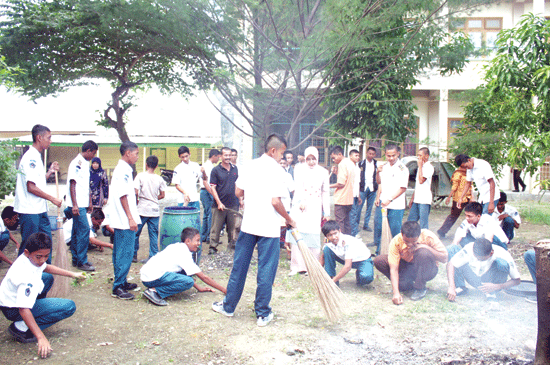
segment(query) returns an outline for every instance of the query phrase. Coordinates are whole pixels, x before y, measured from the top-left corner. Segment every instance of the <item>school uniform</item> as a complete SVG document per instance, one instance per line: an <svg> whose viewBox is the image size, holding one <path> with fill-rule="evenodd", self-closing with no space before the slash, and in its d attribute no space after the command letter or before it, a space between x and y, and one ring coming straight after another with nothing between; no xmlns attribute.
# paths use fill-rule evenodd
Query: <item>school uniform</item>
<svg viewBox="0 0 550 365"><path fill-rule="evenodd" d="M499 212L497 207L493 212L492 216L495 220L501 227L504 232L510 241L514 238L515 221L516 222L521 225L521 219L519 213L516 208L506 204L503 212ZM509 216L500 221L499 216L507 214Z"/></svg>
<svg viewBox="0 0 550 365"><path fill-rule="evenodd" d="M158 252L158 238L160 211L158 197L161 192L166 190L166 183L163 178L158 175L146 172L142 172L137 175L134 181L134 186L138 193L138 197L139 201L137 205L137 209L140 216L141 224L138 225L138 230L136 234L134 250L134 256L137 255L139 248L139 238L143 228L147 223L149 238L149 258L155 256Z"/></svg>
<svg viewBox="0 0 550 365"><path fill-rule="evenodd" d="M468 169L466 175L466 181L475 182L477 189L479 193L478 200L483 206L483 214L487 214L491 198L490 195L490 185L488 180L493 179L495 185L493 201L495 208L498 203L500 190L490 164L485 160L474 158L474 165L472 169Z"/></svg>
<svg viewBox="0 0 550 365"><path fill-rule="evenodd" d="M19 166L19 173L17 174L14 206L14 210L19 214L19 220L21 228L21 243L18 254L21 255L24 251L27 239L32 234L38 232L42 232L52 237L51 232L51 227L47 212L48 212L47 201L27 191L27 182L33 182L40 190L45 191L47 187L45 170L41 155L39 151L34 146L30 146L28 151L22 157ZM51 261L51 253L48 259L49 264Z"/></svg>
<svg viewBox="0 0 550 365"><path fill-rule="evenodd" d="M121 158L113 172L110 188L110 195L109 212L110 226L114 229L113 256L114 273L113 292L120 287L124 287L127 283L126 278L130 268L134 254L135 236L135 232L130 229L129 220L121 204L120 198L126 195L131 216L137 225L141 224L141 222L136 203L134 186L132 176L133 171L131 166Z"/></svg>
<svg viewBox="0 0 550 365"><path fill-rule="evenodd" d="M191 277L201 271L193 259L192 253L185 243L179 242L170 245L156 255L150 258L148 262L141 268L140 274L143 284L149 288L154 288L158 294L162 299L189 289L194 286L194 279Z"/></svg>
<svg viewBox="0 0 550 365"><path fill-rule="evenodd" d="M428 220L430 212L432 200L431 184L434 171L433 165L428 160L422 167L422 176L426 179L424 183L420 183L420 177L417 172L416 179L414 197L413 203L409 212L408 221L412 221L419 222L421 229L428 229Z"/></svg>
<svg viewBox="0 0 550 365"><path fill-rule="evenodd" d="M70 244L72 238L73 232L73 219L68 219L63 225L63 231L65 242L65 243ZM89 239L90 238L96 238L97 236L93 229L93 226L91 220L91 215L87 213L86 216L88 224L90 228L89 230L88 241Z"/></svg>
<svg viewBox="0 0 550 365"><path fill-rule="evenodd" d="M492 216L486 214L482 214L479 221L476 225L471 224L465 219L455 233L455 239L461 238L460 242L459 242L462 247L478 238L486 238L489 236L493 235L492 243L497 245L507 250L508 238L498 223L494 219Z"/></svg>
<svg viewBox="0 0 550 365"><path fill-rule="evenodd" d="M26 308L30 309L37 324L42 330L64 319L69 317L75 312L76 308L75 304L72 300L56 298L45 298L52 285L54 280L52 275L44 272L47 265L46 263L39 267L35 266L24 254L17 258L9 269L0 286L0 308L7 319L14 322L22 321L22 317L19 313L19 308Z"/></svg>
<svg viewBox="0 0 550 365"><path fill-rule="evenodd" d="M0 219L0 251L4 251L3 250L7 245L9 243L10 237L10 233L8 229L6 228L2 219Z"/></svg>
<svg viewBox="0 0 550 365"><path fill-rule="evenodd" d="M202 204L203 208L203 216L200 234L201 236L201 242L209 242L210 238L210 232L212 225L213 214L212 211L212 207L215 202L213 196L208 192L204 186L201 186L200 193L200 200ZM214 167L213 163L209 159L203 163L203 167L205 171L207 178L207 183L210 184L211 177L211 173Z"/></svg>
<svg viewBox="0 0 550 365"><path fill-rule="evenodd" d="M371 253L362 241L354 237L340 233L340 240L336 245L331 242L326 242L323 250L324 260L324 269L330 277L336 277L336 261L344 265L346 260L352 259L352 268L356 270L356 284L360 286L366 285L372 282L374 278L373 262L371 257Z"/></svg>
<svg viewBox="0 0 550 365"><path fill-rule="evenodd" d="M172 182L175 184L180 185L183 190L189 195L189 202L187 206L190 207L200 209L200 195L197 189L197 183L203 174L198 163L191 161L187 164L182 161L174 170ZM178 205L183 206L185 202L184 199L184 195L180 193L178 197Z"/></svg>
<svg viewBox="0 0 550 365"><path fill-rule="evenodd" d="M90 205L90 163L80 153L72 161L69 166L68 170L66 194L66 201L67 207L65 210L65 214L68 218L73 220L71 238L70 249L72 256L72 265L79 267L88 263L87 256L89 241L89 236L90 226L87 217L87 209ZM74 203L71 198L70 185L71 179L76 182L75 190L76 200L76 205L78 206L79 216L73 216L72 209Z"/></svg>
<svg viewBox="0 0 550 365"><path fill-rule="evenodd" d="M361 170L358 164L355 164L354 169L355 169L355 173L353 189L353 203L352 208L349 214L350 216L349 220L350 222L350 232L351 236L357 236L359 229L359 219L361 211L363 205L359 204L360 194Z"/></svg>
<svg viewBox="0 0 550 365"><path fill-rule="evenodd" d="M260 158L254 159L244 166L236 182L236 186L244 191L246 208L244 212L240 233L236 243L234 261L227 288L227 293L223 302L223 307L226 313L233 313L241 297L254 248L257 246L258 259L256 299L254 303L256 316L266 318L271 312L270 302L272 293L272 289L278 265L280 248L279 241L281 216L277 213L272 204L272 198L282 197L288 194L283 175L285 173L277 162L265 153Z"/></svg>

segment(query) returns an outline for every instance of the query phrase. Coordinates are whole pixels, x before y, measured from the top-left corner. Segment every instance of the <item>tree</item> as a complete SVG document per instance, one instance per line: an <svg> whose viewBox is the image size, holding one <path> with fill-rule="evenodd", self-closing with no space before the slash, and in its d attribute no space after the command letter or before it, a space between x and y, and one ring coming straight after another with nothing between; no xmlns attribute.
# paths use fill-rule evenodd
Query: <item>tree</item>
<svg viewBox="0 0 550 365"><path fill-rule="evenodd" d="M116 129L122 142L129 139L125 127L125 114L132 105L130 90L137 88L147 88L155 84L163 93L178 92L188 96L194 89L208 87L208 80L205 76L216 64L215 56L220 35L219 26L229 33L237 24L232 20L219 15L223 10L220 6L212 7L208 2L199 0L108 0L104 1L82 0L8 0L1 13L5 20L0 23L0 44L6 55L6 63L10 66L18 65L27 72L15 77L15 82L22 92L33 99L62 92L75 85L92 84L94 79L104 79L110 81L114 90L98 124Z"/></svg>
<svg viewBox="0 0 550 365"><path fill-rule="evenodd" d="M451 151L457 153L469 151L469 146L463 146L460 136L475 133L479 137L494 135L500 136L490 145L492 149L500 151L494 160L488 160L494 168L501 169L504 164L524 168L532 174L544 163L550 147L550 42L550 21L530 14L523 17L516 27L501 31L497 37L495 55L486 68L485 84L478 88L475 100L465 106L465 119L459 133L459 137L454 140Z"/></svg>
<svg viewBox="0 0 550 365"><path fill-rule="evenodd" d="M19 156L19 152L16 151L14 141L0 141L0 199L4 199L6 195L12 194L15 190L17 173L16 162Z"/></svg>

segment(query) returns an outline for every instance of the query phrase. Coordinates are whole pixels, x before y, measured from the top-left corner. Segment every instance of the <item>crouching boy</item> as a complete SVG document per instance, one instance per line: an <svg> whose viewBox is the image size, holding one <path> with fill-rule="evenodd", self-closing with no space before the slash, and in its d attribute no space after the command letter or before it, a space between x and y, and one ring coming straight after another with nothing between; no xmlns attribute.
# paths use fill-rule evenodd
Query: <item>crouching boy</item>
<svg viewBox="0 0 550 365"><path fill-rule="evenodd" d="M329 276L338 284L340 279L344 277L352 268L356 270L356 284L359 286L364 286L372 282L374 278L373 267L373 263L370 252L363 242L356 238L348 235L342 234L339 224L333 220L329 220L322 226L322 231L327 239L323 252L320 258L320 262ZM340 271L336 275L336 261L344 265Z"/></svg>
<svg viewBox="0 0 550 365"><path fill-rule="evenodd" d="M18 257L8 271L0 286L0 308L7 319L14 322L7 329L17 341L23 343L38 342L38 354L43 358L47 357L52 350L49 342L42 331L46 328L72 315L77 308L72 300L55 298L45 298L54 281L52 274L81 279L85 278L84 274L70 272L46 263L51 251L52 244L50 236L42 232L30 235L25 246L24 254Z"/></svg>
<svg viewBox="0 0 550 365"><path fill-rule="evenodd" d="M181 236L181 242L171 244L162 251L150 258L140 271L142 283L149 288L143 292L143 295L155 305L164 306L168 305L164 298L184 291L194 287L200 292L212 292L213 290L208 287L201 287L196 284L192 276L196 275L206 284L226 294L226 288L218 283L202 272L192 258L192 252L196 252L201 243L199 230L189 227L183 230Z"/></svg>
<svg viewBox="0 0 550 365"><path fill-rule="evenodd" d="M508 251L485 238L479 238L461 249L456 245L449 248L449 255L450 259L447 268L448 281L449 285L448 290L447 297L449 301L454 301L457 295L465 294L467 290L465 284L465 280L474 287L482 291L486 296L488 301L496 301L495 291L509 288L520 284L520 276L512 257ZM508 280L509 275L511 279Z"/></svg>

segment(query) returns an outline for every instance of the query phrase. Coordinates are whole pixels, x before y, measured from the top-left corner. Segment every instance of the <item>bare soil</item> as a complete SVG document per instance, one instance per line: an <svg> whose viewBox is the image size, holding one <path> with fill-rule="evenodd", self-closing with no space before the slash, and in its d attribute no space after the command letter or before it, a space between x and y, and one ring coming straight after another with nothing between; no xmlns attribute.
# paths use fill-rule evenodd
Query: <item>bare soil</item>
<svg viewBox="0 0 550 365"><path fill-rule="evenodd" d="M406 298L403 306L392 305L390 281L377 272L376 280L366 288L355 287L355 275L348 275L340 282L347 299L345 316L338 324L330 324L324 317L307 276L288 277L289 268L286 253L282 251L271 304L275 313L275 320L264 328L257 327L253 307L255 288L256 262L252 264L242 298L232 319L211 311L211 303L222 299L222 293L199 293L194 289L169 298L167 307L154 306L136 290L134 301L121 301L110 296L113 274L111 251L107 249L103 252L90 251L89 259L98 269L88 281L71 288L69 298L76 302L77 311L72 317L44 330L54 349L49 359L38 359L35 344L21 344L14 341L7 331L9 323L2 315L0 319L0 364L50 363L55 364L391 364L531 364L534 355L537 330L537 306L520 298L499 292L500 309L489 310L483 295L473 290L453 304L445 299L447 287L444 266L440 266L439 275L428 284L428 295L421 301L413 302ZM510 250L516 259L523 279L531 280L523 260L523 252L539 240L547 237L547 227L523 222ZM201 269L221 283L227 283L232 263L232 252L225 250L226 242L223 250L215 256L202 255ZM437 230L449 212L448 208L432 209L430 227ZM139 260L148 255L148 235L144 228L140 242ZM130 279L144 289L139 279L139 271L143 264L132 264ZM11 242L3 252L15 259L15 248ZM372 242L372 232L361 231L364 242ZM9 266L0 262L0 279L4 276ZM174 195L169 193L165 205L174 204ZM446 238L443 243L450 244L452 238Z"/></svg>

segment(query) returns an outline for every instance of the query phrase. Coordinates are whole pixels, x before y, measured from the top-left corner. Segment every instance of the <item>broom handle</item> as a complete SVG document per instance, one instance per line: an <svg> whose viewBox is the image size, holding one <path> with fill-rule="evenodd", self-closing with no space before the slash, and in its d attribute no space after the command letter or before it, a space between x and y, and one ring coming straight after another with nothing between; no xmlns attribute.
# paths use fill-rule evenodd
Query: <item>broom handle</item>
<svg viewBox="0 0 550 365"><path fill-rule="evenodd" d="M56 196L58 200L59 198L59 188L58 175L58 171L55 171L55 175L56 191ZM57 213L58 217L61 217L61 207L57 207Z"/></svg>

